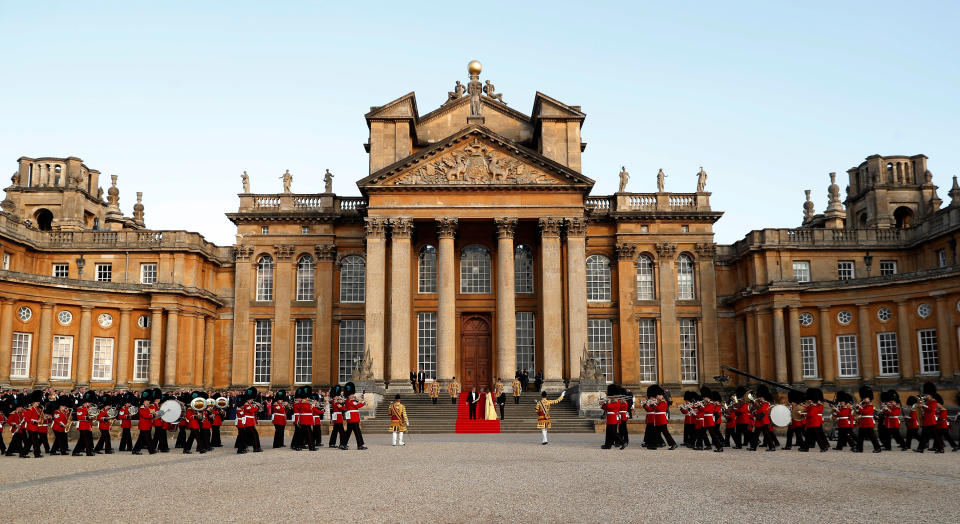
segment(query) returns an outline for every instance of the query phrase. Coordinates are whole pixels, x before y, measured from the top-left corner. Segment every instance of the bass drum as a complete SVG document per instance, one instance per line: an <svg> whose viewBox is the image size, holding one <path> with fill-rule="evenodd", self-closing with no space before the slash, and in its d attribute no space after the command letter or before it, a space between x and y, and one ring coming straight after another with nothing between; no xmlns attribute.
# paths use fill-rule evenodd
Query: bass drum
<svg viewBox="0 0 960 524"><path fill-rule="evenodd" d="M769 417L771 422L778 427L784 427L789 425L791 421L791 412L789 407L785 405L779 404L771 408Z"/></svg>
<svg viewBox="0 0 960 524"><path fill-rule="evenodd" d="M160 417L162 421L172 424L176 424L182 417L185 412L185 407L183 403L174 399L170 399L161 403L159 408L162 413Z"/></svg>

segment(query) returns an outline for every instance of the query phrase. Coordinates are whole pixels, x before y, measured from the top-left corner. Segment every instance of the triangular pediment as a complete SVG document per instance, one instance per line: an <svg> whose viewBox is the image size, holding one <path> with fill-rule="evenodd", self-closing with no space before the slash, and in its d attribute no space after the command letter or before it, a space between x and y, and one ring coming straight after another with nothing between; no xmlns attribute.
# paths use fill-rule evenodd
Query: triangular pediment
<svg viewBox="0 0 960 524"><path fill-rule="evenodd" d="M536 118L558 118L580 120L582 121L586 115L581 111L579 106L570 106L559 101L540 92L536 92L532 115Z"/></svg>
<svg viewBox="0 0 960 524"><path fill-rule="evenodd" d="M382 106L372 108L365 116L368 121L372 119L384 119L407 118L414 119L418 118L418 113L415 94L411 92Z"/></svg>
<svg viewBox="0 0 960 524"><path fill-rule="evenodd" d="M384 168L359 181L358 185L362 192L372 189L395 189L415 187L439 187L506 188L569 189L573 187L589 191L594 181L573 170L509 140L479 125L471 125L439 142L390 166Z"/></svg>

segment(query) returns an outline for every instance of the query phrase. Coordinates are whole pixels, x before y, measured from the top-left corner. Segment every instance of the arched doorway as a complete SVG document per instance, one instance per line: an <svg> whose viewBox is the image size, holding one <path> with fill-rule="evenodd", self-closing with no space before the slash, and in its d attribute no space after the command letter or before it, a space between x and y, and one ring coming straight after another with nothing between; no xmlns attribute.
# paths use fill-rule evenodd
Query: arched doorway
<svg viewBox="0 0 960 524"><path fill-rule="evenodd" d="M52 229L53 213L47 209L39 209L35 214L36 223L38 228L43 231L49 231Z"/></svg>
<svg viewBox="0 0 960 524"><path fill-rule="evenodd" d="M482 315L474 314L464 314L461 319L461 339L460 343L461 353L461 377L464 390L468 391L473 387L491 387L491 366L492 362L491 333L490 322L488 318Z"/></svg>
<svg viewBox="0 0 960 524"><path fill-rule="evenodd" d="M894 216L896 228L907 228L911 227L911 224L913 213L911 209L905 206L902 206L897 208L894 212Z"/></svg>

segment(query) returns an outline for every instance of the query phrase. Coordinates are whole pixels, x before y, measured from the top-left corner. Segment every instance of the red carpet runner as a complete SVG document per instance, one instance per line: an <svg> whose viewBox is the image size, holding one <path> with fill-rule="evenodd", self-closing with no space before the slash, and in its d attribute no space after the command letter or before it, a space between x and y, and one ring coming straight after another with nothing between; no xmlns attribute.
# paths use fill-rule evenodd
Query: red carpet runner
<svg viewBox="0 0 960 524"><path fill-rule="evenodd" d="M482 401L477 404L477 420L470 420L469 415L469 411L466 400L468 393L461 392L458 403L458 414L456 424L456 433L500 433L500 420L482 420L484 409L484 402Z"/></svg>

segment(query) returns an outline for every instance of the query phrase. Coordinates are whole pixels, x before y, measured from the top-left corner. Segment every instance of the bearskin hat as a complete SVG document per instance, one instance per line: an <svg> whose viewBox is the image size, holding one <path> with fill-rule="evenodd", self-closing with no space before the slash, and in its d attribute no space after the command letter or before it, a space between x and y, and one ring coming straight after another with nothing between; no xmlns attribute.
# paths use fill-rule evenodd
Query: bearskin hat
<svg viewBox="0 0 960 524"><path fill-rule="evenodd" d="M97 394L93 391L86 391L83 396L83 403L88 403L97 404L99 400Z"/></svg>
<svg viewBox="0 0 960 524"><path fill-rule="evenodd" d="M802 403L804 400L804 394L799 391L794 390L790 390L788 393L788 401L792 403Z"/></svg>
<svg viewBox="0 0 960 524"><path fill-rule="evenodd" d="M917 400L918 400L916 396L910 396L909 395L906 401L907 406L912 406L916 404Z"/></svg>
<svg viewBox="0 0 960 524"><path fill-rule="evenodd" d="M43 402L43 392L40 390L33 390L30 395L29 398L31 403L38 402Z"/></svg>
<svg viewBox="0 0 960 524"><path fill-rule="evenodd" d="M942 406L944 404L942 396L938 393L934 393L931 395L938 403L938 404Z"/></svg>
<svg viewBox="0 0 960 524"><path fill-rule="evenodd" d="M685 390L683 394L683 399L685 402L689 402L693 401L694 394L694 390Z"/></svg>
<svg viewBox="0 0 960 524"><path fill-rule="evenodd" d="M243 402L256 399L258 396L258 391L256 387L250 387L244 391L242 396Z"/></svg>
<svg viewBox="0 0 960 524"><path fill-rule="evenodd" d="M807 400L817 402L821 402L823 399L823 394L821 389L817 388L807 388L805 396Z"/></svg>
<svg viewBox="0 0 960 524"><path fill-rule="evenodd" d="M859 394L861 400L873 400L874 396L873 391L871 387L866 385L862 385L858 390Z"/></svg>
<svg viewBox="0 0 960 524"><path fill-rule="evenodd" d="M607 387L606 391L608 396L612 396L620 394L619 393L619 388L616 384L611 383Z"/></svg>
<svg viewBox="0 0 960 524"><path fill-rule="evenodd" d="M843 390L836 391L835 398L835 402L851 403L853 400L852 395L847 392Z"/></svg>
<svg viewBox="0 0 960 524"><path fill-rule="evenodd" d="M700 390L700 396L705 399L708 399L712 397L712 391L709 387L705 386L703 386Z"/></svg>
<svg viewBox="0 0 960 524"><path fill-rule="evenodd" d="M164 398L164 394L160 388L154 388L151 393L151 397L150 397L152 401L160 400Z"/></svg>
<svg viewBox="0 0 960 524"><path fill-rule="evenodd" d="M932 382L928 381L923 384L922 389L922 393L925 395L931 395L937 393L937 386Z"/></svg>
<svg viewBox="0 0 960 524"><path fill-rule="evenodd" d="M287 394L285 390L280 390L275 394L275 399L279 401L283 401L287 400Z"/></svg>
<svg viewBox="0 0 960 524"><path fill-rule="evenodd" d="M663 390L658 384L653 384L647 387L646 396L649 398L655 397L663 394Z"/></svg>
<svg viewBox="0 0 960 524"><path fill-rule="evenodd" d="M738 386L735 390L735 395L739 398L745 397L746 396L748 391L746 387L744 386Z"/></svg>
<svg viewBox="0 0 960 524"><path fill-rule="evenodd" d="M888 390L890 400L899 404L901 402L901 398L898 391L894 389L890 389L892 390Z"/></svg>
<svg viewBox="0 0 960 524"><path fill-rule="evenodd" d="M762 398L769 402L773 402L773 398L772 394L767 386L761 383L756 389L757 397Z"/></svg>
<svg viewBox="0 0 960 524"><path fill-rule="evenodd" d="M343 394L348 397L354 395L356 392L356 388L355 384L351 381L346 383L343 388Z"/></svg>
<svg viewBox="0 0 960 524"><path fill-rule="evenodd" d="M332 387L331 393L333 397L341 396L343 389L341 385L336 385Z"/></svg>
<svg viewBox="0 0 960 524"><path fill-rule="evenodd" d="M891 400L890 395L890 391L888 390L886 391L881 391L880 394L879 398L880 402L884 403L892 401Z"/></svg>
<svg viewBox="0 0 960 524"><path fill-rule="evenodd" d="M709 396L710 400L711 400L718 403L722 403L722 397L719 391L711 391Z"/></svg>

